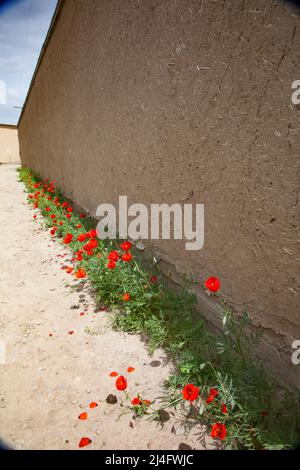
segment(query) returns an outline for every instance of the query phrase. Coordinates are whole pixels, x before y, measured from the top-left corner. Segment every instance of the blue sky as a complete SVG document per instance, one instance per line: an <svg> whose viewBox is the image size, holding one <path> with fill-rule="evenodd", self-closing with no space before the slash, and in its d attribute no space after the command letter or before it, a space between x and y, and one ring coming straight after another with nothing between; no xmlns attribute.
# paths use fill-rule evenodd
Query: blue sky
<svg viewBox="0 0 300 470"><path fill-rule="evenodd" d="M57 0L0 0L0 123L9 124L17 124L21 109L15 109L14 106L22 106L36 65L41 48L45 38L56 6ZM6 91L5 95L5 104L3 104L4 98L4 86Z"/></svg>

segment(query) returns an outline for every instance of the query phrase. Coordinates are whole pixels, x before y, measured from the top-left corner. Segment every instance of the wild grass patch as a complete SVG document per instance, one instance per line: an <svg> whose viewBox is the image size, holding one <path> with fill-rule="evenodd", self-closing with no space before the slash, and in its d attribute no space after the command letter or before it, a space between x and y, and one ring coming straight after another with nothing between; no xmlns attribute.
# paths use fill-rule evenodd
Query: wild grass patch
<svg viewBox="0 0 300 470"><path fill-rule="evenodd" d="M161 402L155 408L142 400L129 403L130 410L140 417L145 415L159 419L165 409L172 407L180 414L184 426L188 427L205 423L213 436L225 449L272 449L293 448L299 441L299 414L298 403L299 397L269 377L253 353L261 336L249 332L250 319L246 311L238 319L227 306L220 308L219 320L223 330L218 336L208 332L200 315L195 296L187 290L176 291L168 287L156 266L151 270L145 268L142 255L129 244L127 249L118 241L101 241L95 235L95 220L77 212L53 183L42 179L29 169L23 168L17 171L29 194L28 201L43 217L43 223L53 237L69 246L73 253L73 260L68 272L79 279L87 276L97 300L113 308L112 323L115 329L146 336L150 352L159 347L164 348L175 366L175 371L168 379Z"/></svg>

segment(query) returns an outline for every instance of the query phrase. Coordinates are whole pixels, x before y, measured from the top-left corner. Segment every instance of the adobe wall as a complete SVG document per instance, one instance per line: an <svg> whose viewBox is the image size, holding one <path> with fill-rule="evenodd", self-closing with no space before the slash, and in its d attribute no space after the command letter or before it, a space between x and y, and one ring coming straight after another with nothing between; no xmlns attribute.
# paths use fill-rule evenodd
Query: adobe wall
<svg viewBox="0 0 300 470"><path fill-rule="evenodd" d="M300 384L300 367L291 363L291 342L300 338L299 280L299 199L300 107L291 102L292 82L300 78L300 37L299 16L296 11L274 0L220 0L216 1L174 0L75 0L65 0L43 56L19 124L21 163L52 179L78 204L93 214L101 202L117 203L119 195L127 195L130 203L205 203L205 245L201 251L186 251L181 241L153 241L150 245L177 274L198 275L202 280L212 274L221 278L223 298L239 313L244 307L249 311L253 325L264 329L263 358L277 374L295 384ZM199 301L205 316L214 324L216 316L212 302L199 291Z"/></svg>

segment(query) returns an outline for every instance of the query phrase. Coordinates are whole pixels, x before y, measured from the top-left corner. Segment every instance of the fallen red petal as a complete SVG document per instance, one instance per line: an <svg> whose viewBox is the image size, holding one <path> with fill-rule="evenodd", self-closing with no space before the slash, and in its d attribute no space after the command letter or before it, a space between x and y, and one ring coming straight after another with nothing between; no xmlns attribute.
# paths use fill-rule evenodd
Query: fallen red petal
<svg viewBox="0 0 300 470"><path fill-rule="evenodd" d="M95 402L91 402L89 405L89 408L93 409L94 408L98 406L99 405Z"/></svg>
<svg viewBox="0 0 300 470"><path fill-rule="evenodd" d="M91 439L87 437L82 437L78 445L79 448L83 448L83 447L87 446L92 443L92 440Z"/></svg>
<svg viewBox="0 0 300 470"><path fill-rule="evenodd" d="M127 379L123 376L119 376L116 381L116 386L117 390L122 391L126 390L127 388Z"/></svg>

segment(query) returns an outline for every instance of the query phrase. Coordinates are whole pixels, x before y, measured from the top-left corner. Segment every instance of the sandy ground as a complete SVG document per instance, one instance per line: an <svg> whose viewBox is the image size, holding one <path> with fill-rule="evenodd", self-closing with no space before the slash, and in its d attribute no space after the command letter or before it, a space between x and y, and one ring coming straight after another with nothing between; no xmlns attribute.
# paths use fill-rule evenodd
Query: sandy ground
<svg viewBox="0 0 300 470"><path fill-rule="evenodd" d="M123 409L120 405L125 395L115 390L115 380L108 375L114 370L127 376L130 396L135 396L139 392L143 397L151 400L161 396L162 382L168 376L171 367L162 351L158 351L150 358L143 342L136 336L113 331L108 320L109 312L95 311L95 305L86 285L81 293L71 289L70 282L75 283L61 268L68 257L63 259L56 255L66 253L65 247L52 240L39 221L33 221L33 212L28 206L22 184L17 182L16 166L1 165L0 170L0 262L0 340L6 344L6 361L0 365L0 432L1 440L15 449L77 449L79 440L84 436L92 439L92 444L85 449L177 449L180 443L188 444L193 448L202 449L204 444L199 441L199 429L186 436L174 416L162 427L145 419L133 421L132 413L119 417ZM112 405L105 401L110 392L117 396L119 403ZM88 418L85 422L78 419L78 415L84 411L88 411ZM91 401L99 403L96 408L90 410L88 406ZM135 367L135 371L128 375L127 370L129 366ZM205 441L209 447L209 440L206 436Z"/></svg>

